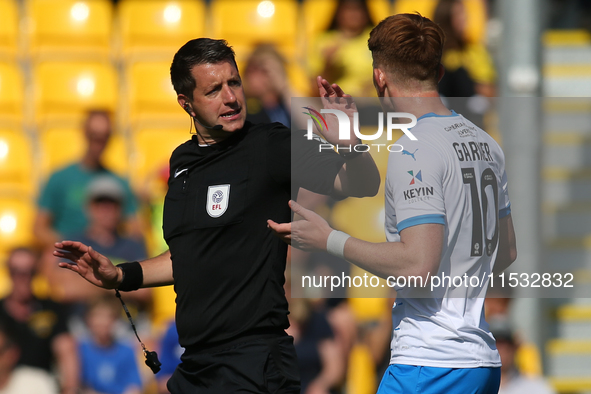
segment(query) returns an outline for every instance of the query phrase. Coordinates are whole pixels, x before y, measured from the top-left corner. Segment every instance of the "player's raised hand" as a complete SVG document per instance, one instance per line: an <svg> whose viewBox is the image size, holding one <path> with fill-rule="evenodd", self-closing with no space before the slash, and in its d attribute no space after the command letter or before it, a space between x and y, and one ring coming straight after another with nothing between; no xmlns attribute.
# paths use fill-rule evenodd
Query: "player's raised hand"
<svg viewBox="0 0 591 394"><path fill-rule="evenodd" d="M53 255L63 259L70 260L70 262L59 262L59 267L70 270L77 273L83 278L94 285L107 289L114 289L118 287L122 279L122 275L121 270L114 266L110 260L90 247L80 242L70 241L62 241L54 244L55 248Z"/></svg>
<svg viewBox="0 0 591 394"><path fill-rule="evenodd" d="M332 229L324 219L314 212L303 207L294 201L290 201L289 205L293 212L302 217L302 220L298 220L291 223L277 223L268 219L268 225L275 233L279 238L299 249L306 251L326 250L327 240Z"/></svg>
<svg viewBox="0 0 591 394"><path fill-rule="evenodd" d="M337 116L333 114L329 114L323 115L329 129L320 131L327 141L334 145L354 145L359 143L359 139L355 135L353 131L353 125L354 115L357 111L357 107L351 95L345 93L338 84L332 84L320 76L317 76L317 83L319 92L323 105L324 109L334 109L343 112L349 119L350 130L348 139L339 139L339 122Z"/></svg>

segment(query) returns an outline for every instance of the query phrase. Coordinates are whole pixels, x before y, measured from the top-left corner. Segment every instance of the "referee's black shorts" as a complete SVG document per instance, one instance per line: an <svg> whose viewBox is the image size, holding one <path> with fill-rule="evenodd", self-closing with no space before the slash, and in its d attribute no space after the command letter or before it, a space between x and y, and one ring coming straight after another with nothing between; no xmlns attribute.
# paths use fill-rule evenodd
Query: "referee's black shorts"
<svg viewBox="0 0 591 394"><path fill-rule="evenodd" d="M185 352L179 365L166 385L172 394L228 394L235 393L300 394L300 387L299 368L292 337L285 335L278 335L272 334L247 339L198 352Z"/></svg>

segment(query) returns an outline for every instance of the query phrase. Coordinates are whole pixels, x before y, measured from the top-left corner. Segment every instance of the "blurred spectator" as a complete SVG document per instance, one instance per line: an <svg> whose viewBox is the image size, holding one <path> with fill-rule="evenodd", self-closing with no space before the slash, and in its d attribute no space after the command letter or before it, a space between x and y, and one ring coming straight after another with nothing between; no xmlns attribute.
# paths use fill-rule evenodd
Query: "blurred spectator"
<svg viewBox="0 0 591 394"><path fill-rule="evenodd" d="M89 223L84 232L76 234L65 234L65 238L82 242L109 258L115 264L130 261L139 261L147 258L146 248L143 241L133 238L120 235L119 230L123 221L123 202L127 193L119 180L111 175L100 175L93 178L85 190L85 210ZM101 295L114 297L113 292L94 286L90 286L80 277L66 270L60 269L55 262L55 257L49 256L49 277L54 295L64 302L75 303L73 322L74 331L79 337L85 330L82 323L85 307L85 303ZM130 301L128 305L135 315L138 311L146 311L151 299L151 289L145 288L125 295L125 300ZM138 327L148 325L148 318L142 313L137 319Z"/></svg>
<svg viewBox="0 0 591 394"><path fill-rule="evenodd" d="M286 70L286 64L285 60L272 44L259 44L253 51L247 60L243 75L244 88L248 111L247 120L253 123L260 123L279 122L290 128L290 98L294 95L290 86Z"/></svg>
<svg viewBox="0 0 591 394"><path fill-rule="evenodd" d="M124 236L120 234L120 229L124 219L123 214L124 203L126 196L126 191L119 181L111 175L102 175L96 177L89 183L85 193L86 213L88 220L88 225L82 233L65 234L66 238L82 242L94 248L100 253L106 256L116 265L123 262L147 259L146 248L143 240Z"/></svg>
<svg viewBox="0 0 591 394"><path fill-rule="evenodd" d="M62 239L65 234L81 234L87 226L88 219L84 212L85 206L85 189L93 178L100 175L111 175L117 179L125 191L124 211L128 229L131 234L140 236L140 227L136 216L137 202L127 182L103 166L102 157L112 132L110 116L106 111L90 111L84 123L84 134L87 141L87 148L81 160L70 165L52 174L40 194L38 202L38 212L35 220L34 231L36 237L43 245L52 246L54 242ZM63 143L68 144L68 140Z"/></svg>
<svg viewBox="0 0 591 394"><path fill-rule="evenodd" d="M334 335L327 318L325 309L320 305L314 305L307 299L298 298L290 300L290 328L286 331L294 337L294 343L298 357L298 362L300 366L301 390L302 394L321 394L334 393L337 386L341 384L344 379L345 365L345 359L338 344L334 339Z"/></svg>
<svg viewBox="0 0 591 394"><path fill-rule="evenodd" d="M7 266L12 283L12 289L8 296L0 301L0 320L14 333L16 341L20 349L19 365L35 367L51 372L54 358L59 369L62 393L76 392L79 378L78 356L74 339L69 333L67 327L67 315L63 306L49 300L38 299L33 295L32 282L37 267L38 257L32 250L24 248L18 248L11 251L8 258Z"/></svg>
<svg viewBox="0 0 591 394"><path fill-rule="evenodd" d="M129 346L116 340L114 333L114 327L120 313L120 306L114 297L103 297L95 300L91 303L87 311L86 320L91 337L87 340L81 342L79 346L82 374L82 386L90 393L113 394L137 394L141 393L142 384L136 359L133 349Z"/></svg>
<svg viewBox="0 0 591 394"><path fill-rule="evenodd" d="M496 345L502 361L501 374L501 382L499 394L520 394L524 393L551 394L555 393L551 386L541 377L530 377L522 375L517 368L515 360L517 351L520 345L515 341L514 333L506 319L493 319L490 323L490 329L496 340Z"/></svg>
<svg viewBox="0 0 591 394"><path fill-rule="evenodd" d="M484 305L485 311L485 316L487 321L491 321L495 319L508 319L510 314L510 309L513 298L513 292L511 287L492 287L489 285Z"/></svg>
<svg viewBox="0 0 591 394"><path fill-rule="evenodd" d="M37 368L22 366L16 367L20 355L20 351L12 333L11 333L0 320L0 394L22 394L26 393L45 394L57 394L57 389L55 380L47 373Z"/></svg>
<svg viewBox="0 0 591 394"><path fill-rule="evenodd" d="M495 81L496 75L492 59L483 43L477 42L469 42L466 37L467 17L467 10L462 0L440 0L435 9L434 20L445 32L445 43L443 51L442 62L445 68L445 74L439 84L439 92L446 97L470 97L477 95L493 98L496 94Z"/></svg>
<svg viewBox="0 0 591 394"><path fill-rule="evenodd" d="M181 361L181 356L185 350L180 345L175 322L171 321L165 333L160 342L159 353L159 358L162 364L160 372L157 374L158 388L160 394L168 394L169 392L166 386L166 383L173 373L177 366Z"/></svg>
<svg viewBox="0 0 591 394"><path fill-rule="evenodd" d="M548 13L549 19L548 24L550 29L579 29L581 28L591 30L591 0L551 0L549 3L549 9Z"/></svg>
<svg viewBox="0 0 591 394"><path fill-rule="evenodd" d="M314 77L321 75L328 80L339 85L345 93L359 97L374 97L376 93L371 80L368 76L372 75L372 61L371 54L367 47L367 42L370 30L373 26L366 0L339 0L333 19L327 31L319 35L316 41L310 46L309 61L309 74Z"/></svg>
<svg viewBox="0 0 591 394"><path fill-rule="evenodd" d="M489 287L484 305L486 321L490 322L497 321L507 321L510 317L511 307L513 300L512 295L512 288L508 287ZM542 362L540 352L536 345L525 338L516 338L519 342L519 346L516 352L515 361L515 365L522 374L529 376L541 376L542 372ZM514 337L518 337L515 333Z"/></svg>
<svg viewBox="0 0 591 394"><path fill-rule="evenodd" d="M170 171L168 162L166 165L158 168L150 174L145 185L145 189L142 194L149 207L150 219L148 220L150 224L149 255L158 255L168 251L168 246L164 239L162 226L163 222L164 198L168 189L168 180ZM161 286L150 289L152 294L151 313L152 332L160 334L164 332L175 318L176 305L175 300L176 295L173 286Z"/></svg>

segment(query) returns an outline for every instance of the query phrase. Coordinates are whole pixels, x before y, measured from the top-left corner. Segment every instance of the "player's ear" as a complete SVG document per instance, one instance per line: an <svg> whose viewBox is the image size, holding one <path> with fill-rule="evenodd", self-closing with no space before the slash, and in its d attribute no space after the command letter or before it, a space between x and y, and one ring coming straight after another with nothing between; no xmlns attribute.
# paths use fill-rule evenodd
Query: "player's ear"
<svg viewBox="0 0 591 394"><path fill-rule="evenodd" d="M385 72L381 69L377 67L376 66L373 70L373 77L374 85L378 94L378 97L382 97L384 96L384 92L386 88L386 77Z"/></svg>
<svg viewBox="0 0 591 394"><path fill-rule="evenodd" d="M443 65L440 63L438 67L438 75L437 82L439 83L443 77L445 73L445 69Z"/></svg>

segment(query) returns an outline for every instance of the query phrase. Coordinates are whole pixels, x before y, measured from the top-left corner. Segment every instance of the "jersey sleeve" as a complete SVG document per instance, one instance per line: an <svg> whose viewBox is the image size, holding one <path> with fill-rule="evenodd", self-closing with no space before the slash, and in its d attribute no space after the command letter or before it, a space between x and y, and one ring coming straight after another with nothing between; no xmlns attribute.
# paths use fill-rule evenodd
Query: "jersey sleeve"
<svg viewBox="0 0 591 394"><path fill-rule="evenodd" d="M508 186L507 175L504 170L501 180L499 190L499 219L508 216L511 212L511 206L508 193Z"/></svg>
<svg viewBox="0 0 591 394"><path fill-rule="evenodd" d="M405 141L403 153L391 153L389 158L386 183L387 193L392 198L394 209L395 218L397 231L399 232L406 228L421 224L435 223L440 224L445 224L445 209L443 195L443 181L445 173L445 163L443 157L435 150L427 146L418 144L411 141Z"/></svg>
<svg viewBox="0 0 591 394"><path fill-rule="evenodd" d="M322 139L307 140L304 131L291 131L282 125L272 129L269 135L268 158L268 166L274 179L288 187L296 188L300 187L314 192L327 195L333 193L335 179L344 162L343 158L331 149L321 149Z"/></svg>
<svg viewBox="0 0 591 394"><path fill-rule="evenodd" d="M491 151L495 160L498 164L496 171L498 182L498 218L500 219L508 216L511 212L511 205L508 190L508 180L505 168L505 156L500 146L495 142L490 146L492 147Z"/></svg>

